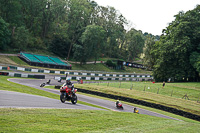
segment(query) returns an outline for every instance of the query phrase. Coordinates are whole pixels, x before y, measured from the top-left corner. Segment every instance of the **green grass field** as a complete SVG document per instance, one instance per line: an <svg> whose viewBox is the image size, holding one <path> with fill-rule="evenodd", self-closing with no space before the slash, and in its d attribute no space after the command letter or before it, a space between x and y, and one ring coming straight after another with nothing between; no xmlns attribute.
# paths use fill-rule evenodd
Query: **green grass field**
<svg viewBox="0 0 200 133"><path fill-rule="evenodd" d="M165 87L163 89L162 84L163 83L159 83L143 82L109 82L109 84L107 83L102 83L99 85L108 87L106 86L117 88L131 89L131 88L135 90L142 91L159 94L167 96L171 96L177 98L181 98L186 94L188 95L189 99L193 101L197 101L200 96L200 82L188 83L166 83ZM95 84L98 85L98 83ZM120 85L121 83L121 87Z"/></svg>
<svg viewBox="0 0 200 133"><path fill-rule="evenodd" d="M200 83L191 83L184 85L184 83L166 83L166 87L162 88L162 83L156 83L154 84L150 82L122 82L120 87L120 82L112 82L108 83L103 83L83 84L76 84L74 87L87 89L101 92L106 93L123 96L141 100L153 103L155 103L178 109L195 114L200 115L200 103L197 103L198 97L200 92L199 87ZM181 98L185 95L186 92L191 100L187 100ZM158 87L159 89L160 87L159 92L158 91ZM130 89L132 86L132 90ZM147 88L149 87L150 89ZM172 92L173 89L173 94Z"/></svg>
<svg viewBox="0 0 200 133"><path fill-rule="evenodd" d="M138 132L167 133L175 132L184 133L197 133L200 129L200 122L189 122L179 121L161 118L145 115L136 114L130 113L126 113L110 111L99 111L83 110L47 109L10 109L6 108L6 109L0 108L0 128L1 132L59 132L57 133L64 132L76 133L83 132L92 133L96 132L109 133L117 133L134 132Z"/></svg>

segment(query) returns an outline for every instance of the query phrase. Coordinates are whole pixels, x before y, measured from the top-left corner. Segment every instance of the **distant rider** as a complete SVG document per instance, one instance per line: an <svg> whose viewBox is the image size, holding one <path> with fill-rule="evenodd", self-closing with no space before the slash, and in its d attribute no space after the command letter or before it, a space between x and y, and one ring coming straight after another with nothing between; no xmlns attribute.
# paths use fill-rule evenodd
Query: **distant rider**
<svg viewBox="0 0 200 133"><path fill-rule="evenodd" d="M139 110L135 107L132 109L134 110L133 113L138 113L139 115Z"/></svg>
<svg viewBox="0 0 200 133"><path fill-rule="evenodd" d="M116 102L116 108L120 102L119 101L118 99Z"/></svg>

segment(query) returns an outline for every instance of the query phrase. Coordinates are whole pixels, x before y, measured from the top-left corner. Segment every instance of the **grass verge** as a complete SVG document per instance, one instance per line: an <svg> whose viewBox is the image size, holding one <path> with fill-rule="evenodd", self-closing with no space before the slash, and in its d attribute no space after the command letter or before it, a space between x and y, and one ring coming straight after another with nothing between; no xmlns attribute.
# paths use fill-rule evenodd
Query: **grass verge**
<svg viewBox="0 0 200 133"><path fill-rule="evenodd" d="M19 65L28 66L29 66L26 62L22 61L18 56L8 56L9 58L10 59Z"/></svg>
<svg viewBox="0 0 200 133"><path fill-rule="evenodd" d="M145 115L141 115L130 113L126 113L110 111L102 111L80 110L74 110L52 109L16 109L0 108L0 117L1 125L0 123L1 132L69 132L73 133L82 132L107 132L111 133L122 132L152 132L154 133L178 132L182 133L187 132L198 132L200 129L200 123L192 123L181 121L172 120L156 117Z"/></svg>

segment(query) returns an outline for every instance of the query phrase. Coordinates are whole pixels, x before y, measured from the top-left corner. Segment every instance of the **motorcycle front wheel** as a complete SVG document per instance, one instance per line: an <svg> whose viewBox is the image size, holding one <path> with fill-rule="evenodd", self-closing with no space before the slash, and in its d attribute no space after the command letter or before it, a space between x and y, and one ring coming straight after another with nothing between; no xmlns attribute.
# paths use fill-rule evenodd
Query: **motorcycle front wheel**
<svg viewBox="0 0 200 133"><path fill-rule="evenodd" d="M66 100L66 98L63 92L62 94L61 92L60 96L60 100L63 104Z"/></svg>

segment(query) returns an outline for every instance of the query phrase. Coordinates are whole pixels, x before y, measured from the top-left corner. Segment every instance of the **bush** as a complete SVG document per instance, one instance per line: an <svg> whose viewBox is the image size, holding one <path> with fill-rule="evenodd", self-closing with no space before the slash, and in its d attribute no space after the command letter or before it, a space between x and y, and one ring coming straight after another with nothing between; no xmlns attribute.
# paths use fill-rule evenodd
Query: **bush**
<svg viewBox="0 0 200 133"><path fill-rule="evenodd" d="M111 60L108 60L107 59L106 64L108 67L112 67L114 68L118 65Z"/></svg>

